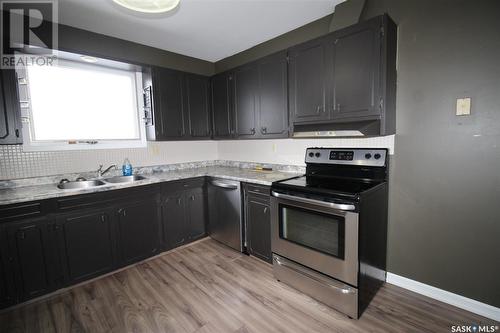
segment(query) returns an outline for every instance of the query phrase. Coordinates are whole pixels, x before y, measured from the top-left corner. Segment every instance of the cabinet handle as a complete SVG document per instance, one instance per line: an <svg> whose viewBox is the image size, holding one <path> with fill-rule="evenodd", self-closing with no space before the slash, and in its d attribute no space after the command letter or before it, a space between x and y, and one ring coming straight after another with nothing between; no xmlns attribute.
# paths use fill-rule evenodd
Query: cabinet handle
<svg viewBox="0 0 500 333"><path fill-rule="evenodd" d="M19 129L15 129L15 136L19 138Z"/></svg>
<svg viewBox="0 0 500 333"><path fill-rule="evenodd" d="M177 203L178 201L178 205L181 205L181 198L178 198Z"/></svg>
<svg viewBox="0 0 500 333"><path fill-rule="evenodd" d="M125 218L126 214L126 210L124 208L122 211L122 214Z"/></svg>
<svg viewBox="0 0 500 333"><path fill-rule="evenodd" d="M104 215L101 215L101 222L104 223L106 219Z"/></svg>
<svg viewBox="0 0 500 333"><path fill-rule="evenodd" d="M263 134L267 133L267 127L263 127L262 126L261 131Z"/></svg>
<svg viewBox="0 0 500 333"><path fill-rule="evenodd" d="M256 131L255 132L255 128L252 128L250 129L251 135L255 135Z"/></svg>
<svg viewBox="0 0 500 333"><path fill-rule="evenodd" d="M190 197L191 201L194 201L195 198L194 195L191 195Z"/></svg>
<svg viewBox="0 0 500 333"><path fill-rule="evenodd" d="M341 104L339 103L337 104L336 105L336 111L339 112L340 112L341 108Z"/></svg>
<svg viewBox="0 0 500 333"><path fill-rule="evenodd" d="M268 209L268 207L265 207L264 209L264 213L267 213Z"/></svg>

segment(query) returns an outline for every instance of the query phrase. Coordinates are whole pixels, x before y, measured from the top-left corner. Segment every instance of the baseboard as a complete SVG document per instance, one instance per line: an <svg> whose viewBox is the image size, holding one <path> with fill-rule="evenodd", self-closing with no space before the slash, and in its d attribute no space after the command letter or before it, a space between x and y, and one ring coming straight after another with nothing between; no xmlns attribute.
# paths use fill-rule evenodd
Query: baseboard
<svg viewBox="0 0 500 333"><path fill-rule="evenodd" d="M388 272L386 278L386 282L437 300L457 307L468 311L500 322L500 308L499 308L456 294L413 280Z"/></svg>

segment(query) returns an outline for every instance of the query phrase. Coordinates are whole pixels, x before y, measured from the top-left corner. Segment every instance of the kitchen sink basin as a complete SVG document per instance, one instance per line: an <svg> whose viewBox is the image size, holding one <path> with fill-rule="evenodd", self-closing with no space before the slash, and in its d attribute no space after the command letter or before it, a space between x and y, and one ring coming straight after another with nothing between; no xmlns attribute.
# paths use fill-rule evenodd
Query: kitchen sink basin
<svg viewBox="0 0 500 333"><path fill-rule="evenodd" d="M146 179L146 177L139 175L132 175L130 176L117 176L105 179L105 182L110 183L128 183Z"/></svg>
<svg viewBox="0 0 500 333"><path fill-rule="evenodd" d="M83 189L96 187L101 186L106 184L103 181L99 180L89 180L87 181L73 181L61 183L57 186L60 189Z"/></svg>

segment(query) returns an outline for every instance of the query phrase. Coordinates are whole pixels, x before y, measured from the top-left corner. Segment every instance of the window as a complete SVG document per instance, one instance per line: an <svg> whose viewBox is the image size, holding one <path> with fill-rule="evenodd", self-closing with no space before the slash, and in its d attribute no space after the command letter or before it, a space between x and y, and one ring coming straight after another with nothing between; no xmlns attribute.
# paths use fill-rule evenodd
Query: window
<svg viewBox="0 0 500 333"><path fill-rule="evenodd" d="M142 100L142 78L140 72L130 68L119 68L59 59L56 66L29 66L18 70L20 99L23 121L24 146L27 151L117 148L146 147L146 142L144 124L141 118Z"/></svg>

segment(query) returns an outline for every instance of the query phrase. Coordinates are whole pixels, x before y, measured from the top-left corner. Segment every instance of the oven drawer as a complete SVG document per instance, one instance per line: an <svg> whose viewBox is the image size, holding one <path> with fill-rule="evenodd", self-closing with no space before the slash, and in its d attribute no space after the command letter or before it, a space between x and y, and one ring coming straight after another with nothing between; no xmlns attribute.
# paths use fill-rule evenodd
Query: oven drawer
<svg viewBox="0 0 500 333"><path fill-rule="evenodd" d="M283 282L329 306L336 309L352 318L358 318L358 289L345 284L282 257L274 254L273 257L273 271L275 278Z"/></svg>

